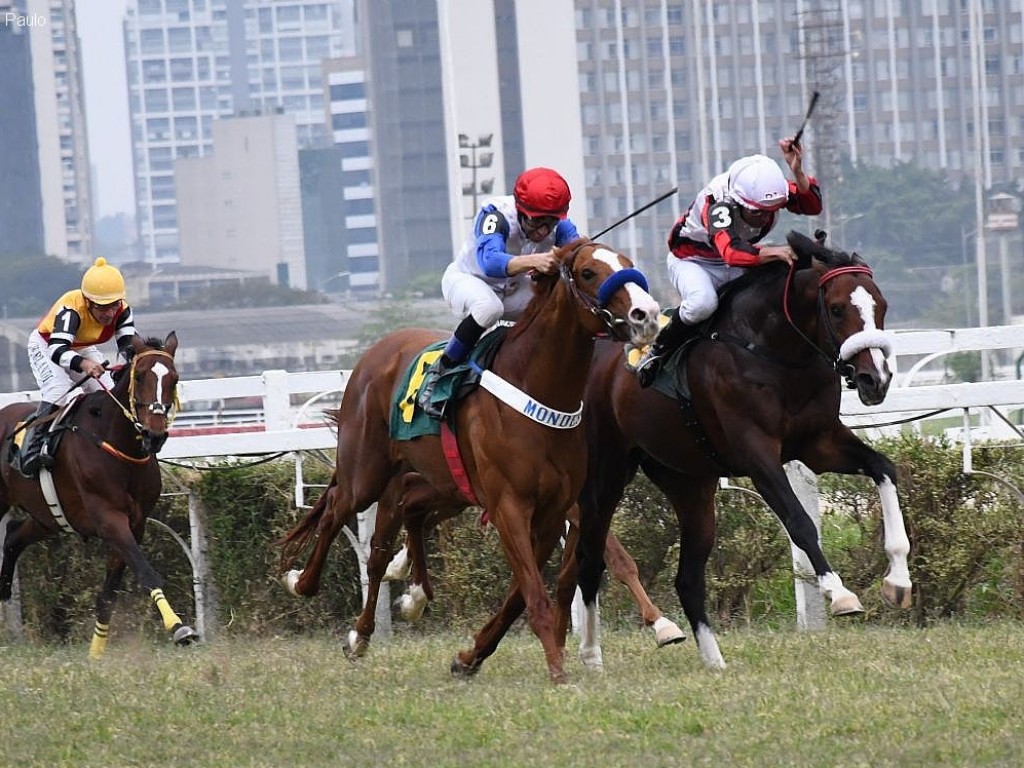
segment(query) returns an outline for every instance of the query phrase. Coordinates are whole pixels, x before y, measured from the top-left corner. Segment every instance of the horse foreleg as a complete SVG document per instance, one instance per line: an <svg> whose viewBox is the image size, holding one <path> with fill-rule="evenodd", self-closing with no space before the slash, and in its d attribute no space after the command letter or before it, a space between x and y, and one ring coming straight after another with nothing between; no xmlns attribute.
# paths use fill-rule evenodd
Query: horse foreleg
<svg viewBox="0 0 1024 768"><path fill-rule="evenodd" d="M190 626L186 625L170 606L162 589L162 580L146 559L139 546L142 536L142 531L134 532L129 527L127 518L118 512L110 511L106 519L123 520L123 524L105 526L100 529L99 533L116 555L120 557L134 573L140 586L149 593L161 617L165 630L169 632L174 643L183 646L199 640L199 635Z"/></svg>
<svg viewBox="0 0 1024 768"><path fill-rule="evenodd" d="M542 644L551 680L557 683L565 682L562 650L555 638L555 618L551 600L545 588L539 567L550 557L564 525L565 514L545 515L544 511L531 509L526 505L505 504L493 513L492 520L499 533L502 546L513 573L514 583L501 609L476 636L473 650L459 653L452 665L452 674L472 674L495 649L513 621L525 607L531 628Z"/></svg>
<svg viewBox="0 0 1024 768"><path fill-rule="evenodd" d="M105 653L110 625L118 588L120 588L127 565L125 561L118 555L111 553L108 557L105 579L96 600L96 617L94 630L89 650L89 658L98 659Z"/></svg>
<svg viewBox="0 0 1024 768"><path fill-rule="evenodd" d="M817 528L795 493L782 466L764 466L761 471L749 473L755 487L783 525L792 543L806 554L816 575L820 591L830 600L830 611L833 616L850 615L860 613L864 610L857 596L845 586L837 573L832 569L820 547Z"/></svg>
<svg viewBox="0 0 1024 768"><path fill-rule="evenodd" d="M896 468L888 458L862 442L843 424L835 431L831 432L813 445L804 461L811 470L818 474L831 471L846 474L866 474L875 483L881 501L885 551L890 566L882 581L882 596L890 604L906 610L912 604L912 586L908 563L910 545L898 496Z"/></svg>

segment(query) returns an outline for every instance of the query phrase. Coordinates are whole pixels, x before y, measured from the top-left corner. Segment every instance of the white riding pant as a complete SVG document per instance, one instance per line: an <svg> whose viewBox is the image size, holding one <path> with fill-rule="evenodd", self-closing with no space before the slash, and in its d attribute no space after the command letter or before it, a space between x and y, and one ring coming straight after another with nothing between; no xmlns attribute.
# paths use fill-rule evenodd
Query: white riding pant
<svg viewBox="0 0 1024 768"><path fill-rule="evenodd" d="M48 350L48 343L36 329L29 336L27 347L30 365L40 391L42 400L55 404L66 402L72 398L66 398L74 383L89 378L79 387L84 393L101 390L100 382L109 389L113 387L114 383L109 373L105 373L98 381L81 373L66 370L51 359ZM74 350L81 356L103 364L105 357L96 345Z"/></svg>
<svg viewBox="0 0 1024 768"><path fill-rule="evenodd" d="M463 271L453 262L446 270L441 281L442 293L454 315L463 318L470 314L482 328L489 328L500 320L515 320L520 316L533 295L528 276L524 274L509 278L501 288L493 286L480 277Z"/></svg>
<svg viewBox="0 0 1024 768"><path fill-rule="evenodd" d="M670 252L667 256L667 264L670 280L681 296L679 314L684 323L694 325L710 317L718 307L718 288L746 273L746 268L742 267L730 266L720 259L707 259L699 257L678 258Z"/></svg>

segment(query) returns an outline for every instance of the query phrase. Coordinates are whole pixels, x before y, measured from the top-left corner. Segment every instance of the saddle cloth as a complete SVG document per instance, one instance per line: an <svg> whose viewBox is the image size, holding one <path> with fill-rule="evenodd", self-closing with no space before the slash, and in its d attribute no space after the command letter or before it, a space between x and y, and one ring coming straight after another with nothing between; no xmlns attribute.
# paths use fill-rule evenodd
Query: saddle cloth
<svg viewBox="0 0 1024 768"><path fill-rule="evenodd" d="M426 371L441 355L447 342L441 341L426 347L413 361L400 381L393 396L390 424L390 438L397 440L408 440L425 435L440 435L441 421L425 415L415 402ZM489 367L507 331L507 326L499 326L484 335L474 349L468 360L453 367L440 378L434 391L433 403L439 404L451 401L453 404L465 397L479 385L479 374L473 370L470 363L475 363L481 370Z"/></svg>

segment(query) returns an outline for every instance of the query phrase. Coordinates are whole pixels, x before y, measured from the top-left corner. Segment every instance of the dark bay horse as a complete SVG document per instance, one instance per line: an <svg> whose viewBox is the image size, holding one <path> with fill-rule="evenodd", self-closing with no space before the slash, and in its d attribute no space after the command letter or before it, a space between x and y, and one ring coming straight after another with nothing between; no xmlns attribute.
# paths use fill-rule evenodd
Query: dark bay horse
<svg viewBox="0 0 1024 768"><path fill-rule="evenodd" d="M557 276L542 276L534 285L534 297L498 351L490 370L549 411L573 416L564 430L533 420L488 392L476 390L459 405L453 420L458 446L470 487L498 532L513 578L505 601L517 615L526 609L532 631L541 639L550 678L559 683L565 677L552 604L539 569L552 553L584 480L586 467L584 432L576 423L598 333L609 331L619 338L642 342L652 339L657 331L657 304L645 289L645 282L626 257L590 240L582 239L554 251L561 265ZM448 335L413 328L389 334L370 348L355 366L337 415L338 443L334 483L323 503L319 503L283 538L282 571L288 568L312 541L316 541L304 570L288 579L297 595L315 594L326 553L343 524L374 502L402 507L407 523L415 529L434 509L462 509L470 504L448 466L440 437L428 435L405 441L392 440L389 433L393 395L415 357L428 345ZM459 653L450 666L454 675L472 675L495 649L508 626L496 616L476 634L474 647ZM511 614L507 606L499 616Z"/></svg>
<svg viewBox="0 0 1024 768"><path fill-rule="evenodd" d="M578 581L586 606L593 606L604 564L601 555L612 515L625 487L640 467L666 495L679 520L681 551L675 586L704 663L716 669L725 665L705 610L705 568L715 537L714 496L720 476L747 476L782 523L792 541L809 556L821 591L830 599L833 616L863 611L858 598L844 586L821 551L815 527L789 484L782 464L798 459L813 471L868 475L876 484L881 498L889 568L881 588L887 602L905 608L910 606L909 544L897 495L895 468L891 461L862 442L839 419L841 374L866 405L882 403L892 378L886 362L891 346L883 325L887 304L863 261L794 232L787 237L804 268L788 271L782 264L759 267L737 280L723 300L710 326L692 346L685 368L685 382L692 397L690 407L654 388L642 389L624 366L621 344L599 344L586 394L584 420L590 448L587 480L579 500L582 522L577 550ZM562 578L573 580L570 566Z"/></svg>
<svg viewBox="0 0 1024 768"><path fill-rule="evenodd" d="M7 462L7 438L33 410L33 404L16 404L0 409L0 513L14 505L29 514L26 519L8 522L0 575L0 600L10 600L15 563L26 547L63 530L86 538L97 537L106 543L109 553L104 582L96 602L96 621L89 653L94 659L104 654L114 604L126 567L131 567L140 585L150 594L174 643L187 646L199 636L176 615L162 592L162 578L153 570L140 549L146 521L159 498L162 482L156 455L166 441L168 425L176 405L177 372L174 361L178 340L173 331L162 344L156 339L133 338L134 355L129 365L115 374L116 383L112 390L81 395L69 416L56 427L62 432L50 475L59 505L50 508L38 479L26 479Z"/></svg>

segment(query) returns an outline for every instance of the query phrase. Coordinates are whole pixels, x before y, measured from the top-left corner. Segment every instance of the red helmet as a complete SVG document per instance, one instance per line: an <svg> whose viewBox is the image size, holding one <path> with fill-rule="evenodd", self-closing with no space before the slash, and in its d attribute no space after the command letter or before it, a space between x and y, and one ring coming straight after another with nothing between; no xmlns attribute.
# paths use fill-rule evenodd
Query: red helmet
<svg viewBox="0 0 1024 768"><path fill-rule="evenodd" d="M514 197L517 211L531 218L549 216L556 216L562 220L567 216L571 195L568 184L560 174L550 168L536 167L524 171L517 179L514 186Z"/></svg>

